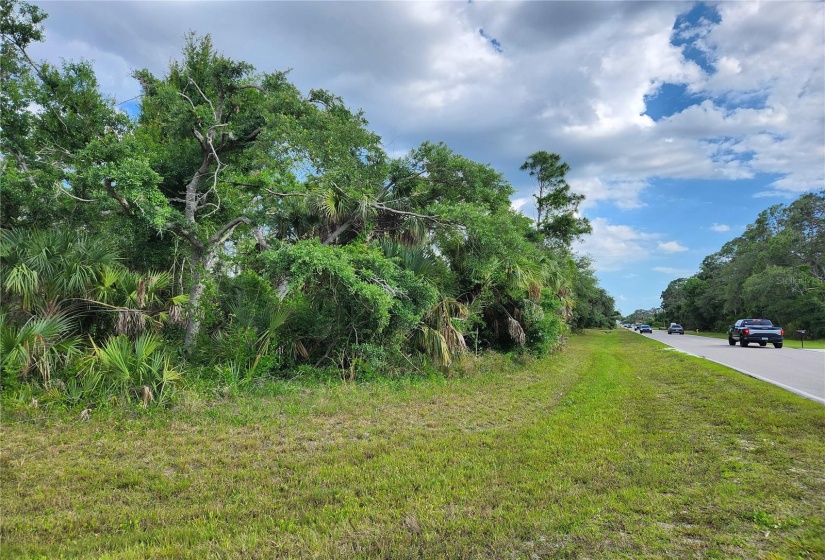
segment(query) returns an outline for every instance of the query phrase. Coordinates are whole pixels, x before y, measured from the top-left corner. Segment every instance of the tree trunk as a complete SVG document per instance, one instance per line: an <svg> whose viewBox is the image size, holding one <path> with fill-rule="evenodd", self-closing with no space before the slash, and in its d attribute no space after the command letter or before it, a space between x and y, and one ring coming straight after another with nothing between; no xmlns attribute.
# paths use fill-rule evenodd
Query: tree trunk
<svg viewBox="0 0 825 560"><path fill-rule="evenodd" d="M198 256L192 279L192 285L190 290L189 311L189 316L187 321L184 342L184 350L188 353L190 353L195 344L199 332L203 317L203 313L200 307L200 301L206 286L205 281L212 275L217 259L211 246Z"/></svg>
<svg viewBox="0 0 825 560"><path fill-rule="evenodd" d="M200 299L204 291L206 279L210 277L214 271L220 250L223 245L240 224L250 224L250 220L242 216L229 221L209 238L205 243L199 240L193 233L177 226L176 231L188 240L192 248L192 260L194 267L190 292L189 311L184 342L184 348L188 353L195 344L202 320L202 312L200 308Z"/></svg>

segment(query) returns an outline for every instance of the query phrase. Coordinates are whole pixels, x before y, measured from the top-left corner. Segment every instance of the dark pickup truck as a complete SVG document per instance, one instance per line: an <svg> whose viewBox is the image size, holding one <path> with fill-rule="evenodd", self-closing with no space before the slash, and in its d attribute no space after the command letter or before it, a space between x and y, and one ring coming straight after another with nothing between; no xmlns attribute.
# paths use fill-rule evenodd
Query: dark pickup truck
<svg viewBox="0 0 825 560"><path fill-rule="evenodd" d="M750 343L757 343L761 346L765 346L769 343L773 344L775 348L782 348L784 340L784 330L780 327L774 326L769 320L763 319L741 319L728 329L728 339L729 345L735 345L738 340L742 347L746 347Z"/></svg>

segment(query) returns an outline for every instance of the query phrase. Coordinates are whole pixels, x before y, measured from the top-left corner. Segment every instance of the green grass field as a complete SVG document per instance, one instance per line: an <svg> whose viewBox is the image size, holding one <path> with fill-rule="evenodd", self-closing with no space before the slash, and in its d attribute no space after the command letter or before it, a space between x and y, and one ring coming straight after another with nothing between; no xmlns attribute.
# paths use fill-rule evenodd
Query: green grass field
<svg viewBox="0 0 825 560"><path fill-rule="evenodd" d="M521 367L503 358L489 359L460 378L310 386L283 383L260 389L263 394L208 402L190 396L171 411L94 411L88 423L41 409L4 412L1 464L2 558L190 558L194 559L321 558L825 558L825 407L706 361L664 350L659 343L621 330L573 337L562 353Z"/></svg>

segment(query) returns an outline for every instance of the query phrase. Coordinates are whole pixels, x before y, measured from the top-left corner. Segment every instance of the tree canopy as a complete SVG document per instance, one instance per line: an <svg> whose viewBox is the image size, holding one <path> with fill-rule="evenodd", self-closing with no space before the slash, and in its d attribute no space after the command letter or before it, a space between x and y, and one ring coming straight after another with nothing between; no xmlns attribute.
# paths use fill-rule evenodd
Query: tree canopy
<svg viewBox="0 0 825 560"><path fill-rule="evenodd" d="M525 170L537 181L537 191L534 195L537 215L535 223L538 231L546 237L547 241L568 245L576 238L592 231L589 221L578 214L578 206L584 199L584 195L572 192L566 180L566 175L570 168L558 154L539 151L530 155L520 169Z"/></svg>
<svg viewBox="0 0 825 560"><path fill-rule="evenodd" d="M805 193L789 205L778 205L761 212L753 223L747 226L744 233L727 243L717 252L705 258L697 275L672 281L662 295L663 313L668 320L696 329L723 331L736 319L746 317L765 317L793 332L798 329L809 331L812 336L825 336L825 191Z"/></svg>

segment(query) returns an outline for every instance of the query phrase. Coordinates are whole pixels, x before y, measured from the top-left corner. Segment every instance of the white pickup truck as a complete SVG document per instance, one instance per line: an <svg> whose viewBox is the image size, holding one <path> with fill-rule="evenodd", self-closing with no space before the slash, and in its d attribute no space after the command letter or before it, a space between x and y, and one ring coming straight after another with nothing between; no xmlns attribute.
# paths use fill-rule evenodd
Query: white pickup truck
<svg viewBox="0 0 825 560"><path fill-rule="evenodd" d="M728 339L729 345L735 345L738 341L742 347L746 347L751 343L757 343L761 346L765 346L769 343L773 344L775 348L782 348L784 340L784 330L780 327L774 326L770 320L764 319L741 319L728 329Z"/></svg>

